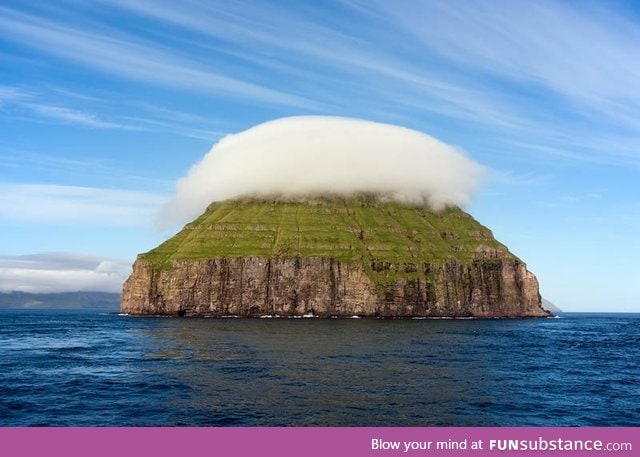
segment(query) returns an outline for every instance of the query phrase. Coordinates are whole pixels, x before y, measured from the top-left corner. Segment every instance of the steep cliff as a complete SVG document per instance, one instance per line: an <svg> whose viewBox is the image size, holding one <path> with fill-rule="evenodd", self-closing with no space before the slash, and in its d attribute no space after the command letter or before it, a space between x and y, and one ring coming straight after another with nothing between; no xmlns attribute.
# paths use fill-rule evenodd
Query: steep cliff
<svg viewBox="0 0 640 457"><path fill-rule="evenodd" d="M351 198L322 198L303 202L240 200L215 203L201 216L175 236L153 250L139 256L123 289L121 311L126 313L192 316L260 316L269 315L292 316L310 314L318 316L445 317L532 317L549 315L542 307L536 278L520 260L494 239L490 231L458 208L450 208L437 212L421 207L380 201L370 195Z"/></svg>

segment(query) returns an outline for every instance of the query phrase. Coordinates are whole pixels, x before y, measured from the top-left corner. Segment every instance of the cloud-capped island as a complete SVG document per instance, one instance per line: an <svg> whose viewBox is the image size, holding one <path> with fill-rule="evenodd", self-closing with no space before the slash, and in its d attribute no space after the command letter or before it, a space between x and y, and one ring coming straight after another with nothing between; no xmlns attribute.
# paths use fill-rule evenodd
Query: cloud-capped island
<svg viewBox="0 0 640 457"><path fill-rule="evenodd" d="M483 168L459 150L421 132L402 127L354 119L310 116L278 119L223 138L177 184L176 195L162 208L157 221L165 229L191 220L179 233L149 252L139 255L122 292L122 313L188 316L453 317L541 317L549 314L542 308L537 279L492 233L460 208L469 202L483 174Z"/></svg>

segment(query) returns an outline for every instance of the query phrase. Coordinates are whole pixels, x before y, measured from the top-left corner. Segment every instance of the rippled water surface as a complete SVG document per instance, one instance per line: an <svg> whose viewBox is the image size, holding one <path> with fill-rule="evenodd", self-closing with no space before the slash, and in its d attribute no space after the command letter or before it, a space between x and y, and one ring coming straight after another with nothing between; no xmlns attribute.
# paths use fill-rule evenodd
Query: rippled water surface
<svg viewBox="0 0 640 457"><path fill-rule="evenodd" d="M337 426L391 425L442 426L539 425L640 426L640 314L568 314L558 319L516 320L218 319L137 318L93 311L0 310L0 425L262 426L291 425Z"/></svg>

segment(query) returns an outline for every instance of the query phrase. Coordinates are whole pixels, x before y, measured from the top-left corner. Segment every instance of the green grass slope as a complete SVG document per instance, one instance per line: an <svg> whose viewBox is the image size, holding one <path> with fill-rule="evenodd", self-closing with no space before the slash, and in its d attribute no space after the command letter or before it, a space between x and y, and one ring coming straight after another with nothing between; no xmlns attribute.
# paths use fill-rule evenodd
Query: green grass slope
<svg viewBox="0 0 640 457"><path fill-rule="evenodd" d="M508 249L493 238L492 232L457 207L435 212L423 206L408 205L392 202L382 202L371 196L360 196L351 198L331 197L313 199L303 202L249 199L233 200L214 203L198 218L184 227L177 235L139 257L158 269L167 268L176 260L250 256L273 257L317 256L330 257L342 262L363 262L367 265L377 262L406 263L440 263L449 260L470 261L478 247L496 248L508 254Z"/></svg>

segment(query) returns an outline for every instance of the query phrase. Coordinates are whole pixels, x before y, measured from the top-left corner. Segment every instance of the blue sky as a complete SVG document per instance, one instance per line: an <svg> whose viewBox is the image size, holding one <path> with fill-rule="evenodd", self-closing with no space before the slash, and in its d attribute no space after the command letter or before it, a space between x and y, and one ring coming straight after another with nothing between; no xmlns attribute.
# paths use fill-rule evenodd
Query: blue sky
<svg viewBox="0 0 640 457"><path fill-rule="evenodd" d="M4 0L0 8L0 289L49 290L57 277L60 290L78 288L117 290L124 266L169 235L153 230L153 214L173 194L175 182L223 136L278 117L309 114L348 116L401 125L419 130L457 147L490 169L486 182L468 210L525 261L540 280L542 294L566 310L640 311L640 242L640 13L631 2L424 1L192 2L116 0L36 2ZM50 288L41 287L40 277L46 277Z"/></svg>

